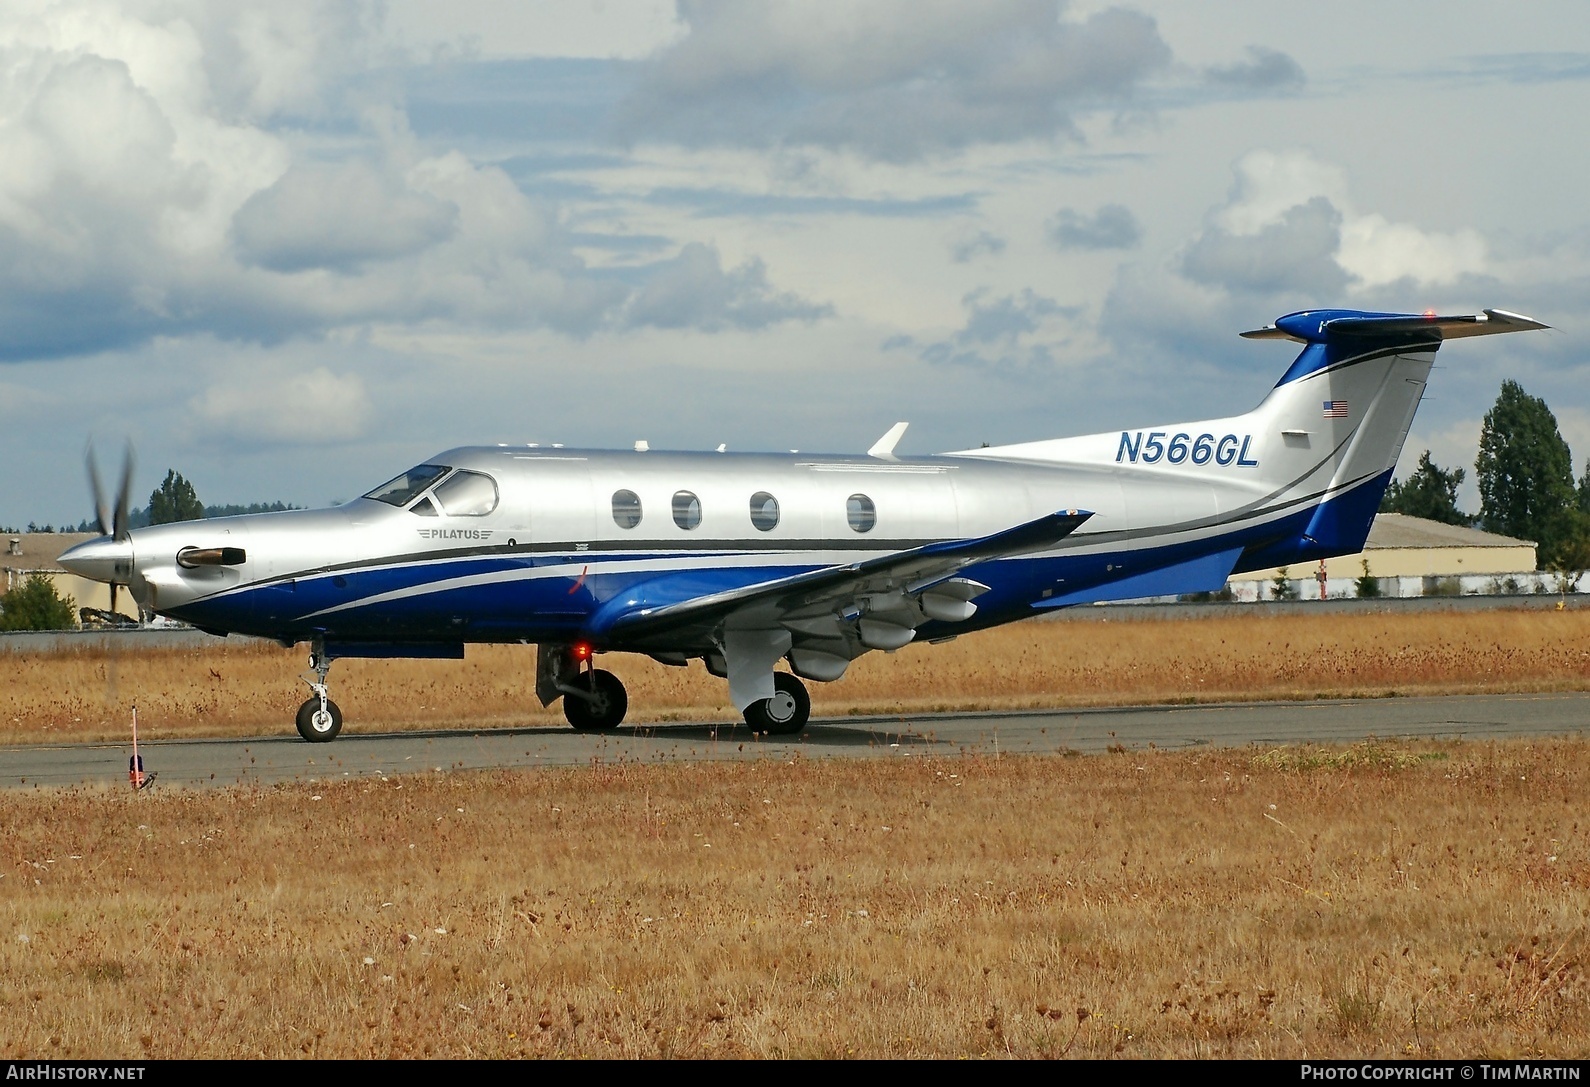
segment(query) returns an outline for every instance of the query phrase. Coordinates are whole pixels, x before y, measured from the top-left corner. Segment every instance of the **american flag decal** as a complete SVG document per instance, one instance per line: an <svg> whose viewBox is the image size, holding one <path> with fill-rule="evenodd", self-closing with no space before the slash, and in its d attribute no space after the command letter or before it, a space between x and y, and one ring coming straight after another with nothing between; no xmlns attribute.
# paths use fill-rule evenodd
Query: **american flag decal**
<svg viewBox="0 0 1590 1087"><path fill-rule="evenodd" d="M1323 402L1323 417L1327 419L1338 418L1346 418L1348 414L1348 402L1344 400L1328 400Z"/></svg>

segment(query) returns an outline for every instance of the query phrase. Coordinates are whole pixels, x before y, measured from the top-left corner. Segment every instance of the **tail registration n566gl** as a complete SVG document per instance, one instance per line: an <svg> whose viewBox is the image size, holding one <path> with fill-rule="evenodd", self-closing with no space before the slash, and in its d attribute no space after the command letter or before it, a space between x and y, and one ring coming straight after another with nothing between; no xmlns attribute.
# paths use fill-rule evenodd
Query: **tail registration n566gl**
<svg viewBox="0 0 1590 1087"><path fill-rule="evenodd" d="M1257 467L1258 462L1248 457L1253 435L1228 433L1218 438L1212 433L1205 432L1194 436L1186 432L1167 433L1163 431L1137 432L1122 431L1115 462L1155 464L1161 461L1174 465L1189 463L1196 466L1213 465L1218 466Z"/></svg>

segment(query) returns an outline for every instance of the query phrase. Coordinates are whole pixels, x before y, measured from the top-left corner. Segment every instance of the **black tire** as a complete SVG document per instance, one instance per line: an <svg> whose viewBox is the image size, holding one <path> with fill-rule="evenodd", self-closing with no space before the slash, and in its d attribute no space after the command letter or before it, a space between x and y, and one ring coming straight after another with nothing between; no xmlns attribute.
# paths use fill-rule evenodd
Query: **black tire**
<svg viewBox="0 0 1590 1087"><path fill-rule="evenodd" d="M799 733L808 722L811 707L810 698L804 684L796 676L783 672L774 672L775 695L771 698L754 703L743 712L746 723L756 734L789 735Z"/></svg>
<svg viewBox="0 0 1590 1087"><path fill-rule="evenodd" d="M320 698L312 697L301 705L298 711L296 720L297 730L305 741L312 743L321 743L333 741L340 733L343 723L343 717L339 707L333 701L327 700L325 705L326 713L322 716L320 712Z"/></svg>
<svg viewBox="0 0 1590 1087"><path fill-rule="evenodd" d="M627 694L621 681L612 673L600 668L578 675L570 684L592 694L589 699L573 694L565 694L563 698L564 713L569 724L577 731L604 731L616 728L623 720L627 712Z"/></svg>

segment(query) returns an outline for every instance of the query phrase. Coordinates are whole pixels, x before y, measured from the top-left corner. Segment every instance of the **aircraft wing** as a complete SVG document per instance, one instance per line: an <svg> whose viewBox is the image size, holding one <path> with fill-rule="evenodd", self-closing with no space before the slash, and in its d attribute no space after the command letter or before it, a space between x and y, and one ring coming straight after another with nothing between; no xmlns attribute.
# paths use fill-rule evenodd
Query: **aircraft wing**
<svg viewBox="0 0 1590 1087"><path fill-rule="evenodd" d="M698 642L720 628L789 630L796 645L816 640L827 644L824 651L848 661L868 648L895 648L909 641L916 626L931 619L969 618L976 608L970 601L988 587L954 575L979 562L1041 551L1061 542L1093 514L1067 509L985 537L938 542L884 556L715 591L686 571L649 581L603 609L592 619L591 634L618 642L663 647ZM882 627L882 641L898 636L896 645L871 644L865 634L869 624Z"/></svg>

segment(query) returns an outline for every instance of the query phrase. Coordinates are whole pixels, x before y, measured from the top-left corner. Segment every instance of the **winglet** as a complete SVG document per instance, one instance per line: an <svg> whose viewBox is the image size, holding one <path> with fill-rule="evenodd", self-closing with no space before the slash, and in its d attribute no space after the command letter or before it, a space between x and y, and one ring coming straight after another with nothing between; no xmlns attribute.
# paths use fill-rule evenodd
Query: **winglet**
<svg viewBox="0 0 1590 1087"><path fill-rule="evenodd" d="M867 451L868 456L883 459L894 459L894 448L907 429L909 422L898 422Z"/></svg>

